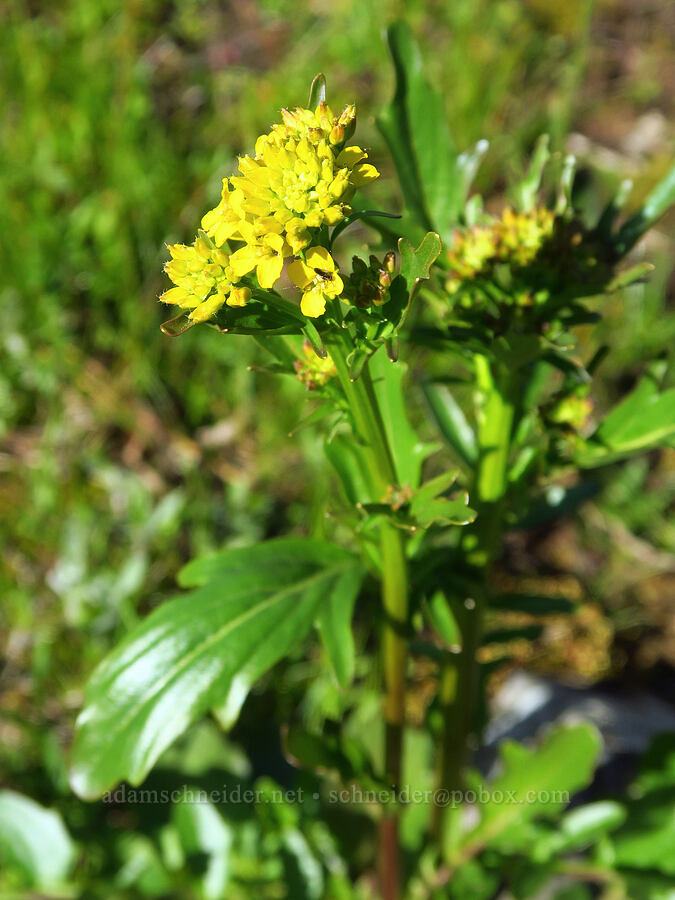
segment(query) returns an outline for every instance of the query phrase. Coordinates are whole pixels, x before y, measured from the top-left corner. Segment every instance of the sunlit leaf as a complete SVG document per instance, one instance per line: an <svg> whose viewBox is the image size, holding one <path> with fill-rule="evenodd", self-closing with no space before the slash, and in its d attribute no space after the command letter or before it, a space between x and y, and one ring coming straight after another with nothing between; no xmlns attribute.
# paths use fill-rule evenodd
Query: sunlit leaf
<svg viewBox="0 0 675 900"><path fill-rule="evenodd" d="M181 572L180 583L195 589L159 606L101 663L87 686L85 706L78 719L72 754L71 785L81 797L97 797L122 779L138 785L161 753L197 718L216 706L235 715L251 685L305 636L333 589L348 572L360 567L359 560L332 544L302 539L280 539L246 548L229 550L193 561Z"/></svg>
<svg viewBox="0 0 675 900"><path fill-rule="evenodd" d="M48 888L56 886L65 881L72 867L75 857L75 847L58 813L43 807L31 799L13 791L3 789L0 793L0 858L6 867L14 866L21 871L28 884L36 888Z"/></svg>

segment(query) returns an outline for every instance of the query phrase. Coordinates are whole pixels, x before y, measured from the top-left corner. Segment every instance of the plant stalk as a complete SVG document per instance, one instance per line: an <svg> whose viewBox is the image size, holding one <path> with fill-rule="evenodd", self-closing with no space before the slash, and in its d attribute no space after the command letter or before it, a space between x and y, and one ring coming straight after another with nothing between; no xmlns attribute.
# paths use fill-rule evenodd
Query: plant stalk
<svg viewBox="0 0 675 900"><path fill-rule="evenodd" d="M477 657L482 635L482 623L487 602L491 569L503 529L503 502L507 487L507 471L515 407L513 400L514 392L507 373L492 370L487 357L475 356L477 386L482 400L478 418L478 441L479 457L470 498L478 514L475 523L464 531L461 544L467 571L467 593L458 617L463 646L458 657L446 659L441 669L440 684L440 699L444 714L444 726L440 759L439 787L451 793L464 791L464 772L473 735L476 706L479 695L480 670ZM452 864L459 838L461 809L453 804L437 818L440 844L444 858Z"/></svg>
<svg viewBox="0 0 675 900"><path fill-rule="evenodd" d="M379 532L382 569L381 593L384 615L382 650L384 682L385 752L385 775L392 790L397 792L400 785L405 714L405 684L407 657L408 573L403 532L387 521L381 523ZM396 469L377 398L367 364L356 382L350 379L347 356L352 348L348 334L344 331L337 342L331 342L330 349L359 437L365 442L368 481L372 500L377 503L384 500L389 488L397 484ZM386 900L398 900L401 896L401 857L398 836L398 814L394 803L390 808L384 808L380 826L379 857L379 872L382 896Z"/></svg>

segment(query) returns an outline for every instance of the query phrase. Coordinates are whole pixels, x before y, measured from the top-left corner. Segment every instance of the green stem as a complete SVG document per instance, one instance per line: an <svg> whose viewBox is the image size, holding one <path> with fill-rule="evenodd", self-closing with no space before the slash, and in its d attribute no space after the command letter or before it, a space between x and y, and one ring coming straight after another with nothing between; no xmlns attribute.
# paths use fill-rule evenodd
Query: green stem
<svg viewBox="0 0 675 900"><path fill-rule="evenodd" d="M403 732L405 720L405 680L407 657L406 631L408 611L408 572L403 532L390 523L382 522L379 533L382 569L382 599L384 615L382 650L384 677L385 754L385 773L389 785L397 790L401 777ZM343 331L330 345L330 352L351 411L355 428L366 449L367 478L373 502L382 502L389 488L397 484L396 468L368 366L356 381L350 379L347 357L353 347L347 331ZM384 809L380 828L380 857L379 864L383 900L397 900L401 896L400 861L397 813Z"/></svg>
<svg viewBox="0 0 675 900"><path fill-rule="evenodd" d="M477 384L482 400L478 418L478 441L479 457L470 498L478 513L476 522L463 533L461 544L470 587L464 600L459 623L462 636L462 650L456 660L448 657L441 670L440 699L445 713L440 768L440 786L450 792L464 790L464 774L469 746L473 738L474 721L479 684L479 666L477 660L492 563L499 544L503 525L503 502L507 486L507 470L514 416L514 389L507 374L502 371L493 372L487 357L477 356L475 362ZM439 838L445 859L452 861L458 837L458 810L449 809L446 814L439 817Z"/></svg>

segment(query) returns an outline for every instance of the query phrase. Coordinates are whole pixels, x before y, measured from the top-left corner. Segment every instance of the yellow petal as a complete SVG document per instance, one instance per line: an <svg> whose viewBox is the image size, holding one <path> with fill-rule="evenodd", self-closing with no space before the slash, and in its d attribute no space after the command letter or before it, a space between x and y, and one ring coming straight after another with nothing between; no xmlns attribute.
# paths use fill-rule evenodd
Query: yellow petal
<svg viewBox="0 0 675 900"><path fill-rule="evenodd" d="M251 297L251 290L245 287L233 287L226 301L227 305L233 307L241 307L247 304Z"/></svg>
<svg viewBox="0 0 675 900"><path fill-rule="evenodd" d="M281 234L283 227L281 223L272 216L268 216L260 219L257 224L260 228L264 229L264 232L270 234Z"/></svg>
<svg viewBox="0 0 675 900"><path fill-rule="evenodd" d="M212 317L222 306L225 299L222 295L216 294L200 304L189 314L189 318L196 322L203 322Z"/></svg>
<svg viewBox="0 0 675 900"><path fill-rule="evenodd" d="M161 294L159 298L162 302L169 304L180 305L186 300L189 295L187 293L183 288L177 287L173 287Z"/></svg>
<svg viewBox="0 0 675 900"><path fill-rule="evenodd" d="M326 300L323 294L318 291L308 291L303 294L301 301L301 310L304 315L308 317L315 318L320 316L325 312L326 304Z"/></svg>
<svg viewBox="0 0 675 900"><path fill-rule="evenodd" d="M217 225L221 217L222 209L218 206L205 214L201 221L201 227L208 233L210 229Z"/></svg>
<svg viewBox="0 0 675 900"><path fill-rule="evenodd" d="M236 251L230 258L230 266L237 277L241 277L247 274L254 269L258 262L258 258L255 247L245 246Z"/></svg>
<svg viewBox="0 0 675 900"><path fill-rule="evenodd" d="M271 289L280 276L283 268L283 260L281 256L276 255L261 259L258 263L256 268L256 272L260 286L265 289Z"/></svg>
<svg viewBox="0 0 675 900"><path fill-rule="evenodd" d="M302 260L294 260L288 267L288 275L292 282L299 288L304 289L308 284L312 282L315 276L314 271L307 266Z"/></svg>
<svg viewBox="0 0 675 900"><path fill-rule="evenodd" d="M328 251L322 247L312 247L307 250L306 255L306 259L307 265L313 269L318 268L328 272L334 272L336 268L334 260Z"/></svg>
<svg viewBox="0 0 675 900"><path fill-rule="evenodd" d="M332 205L324 210L324 220L328 225L333 226L342 221L345 217L342 207L339 205Z"/></svg>
<svg viewBox="0 0 675 900"><path fill-rule="evenodd" d="M301 250L305 248L310 241L309 235L305 229L299 228L301 229L295 230L287 229L286 236L287 241L293 253L296 254Z"/></svg>
<svg viewBox="0 0 675 900"><path fill-rule="evenodd" d="M273 233L265 235L264 242L267 246L271 248L278 254L283 252L285 242L283 236L280 234Z"/></svg>
<svg viewBox="0 0 675 900"><path fill-rule="evenodd" d="M352 168L363 159L367 158L366 152L357 146L351 146L343 149L337 158L337 163L339 167L347 166L351 169Z"/></svg>
<svg viewBox="0 0 675 900"><path fill-rule="evenodd" d="M330 281L330 285L326 284L325 287L330 289L326 292L332 297L336 297L340 295L344 289L344 285L339 275L334 274Z"/></svg>
<svg viewBox="0 0 675 900"><path fill-rule="evenodd" d="M376 179L379 177L379 172L373 165L367 164L360 164L354 168L351 174L350 179L351 184L357 187L363 185Z"/></svg>

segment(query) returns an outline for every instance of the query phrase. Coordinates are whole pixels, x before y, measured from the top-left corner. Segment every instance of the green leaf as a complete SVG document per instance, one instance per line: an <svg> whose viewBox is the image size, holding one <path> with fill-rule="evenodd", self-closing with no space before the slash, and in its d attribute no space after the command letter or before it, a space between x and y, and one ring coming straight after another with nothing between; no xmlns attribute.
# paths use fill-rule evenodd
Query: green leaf
<svg viewBox="0 0 675 900"><path fill-rule="evenodd" d="M572 613L578 608L578 604L570 599L560 596L554 596L525 594L505 593L491 596L489 602L490 608L501 611L520 612L532 615L554 615L564 613Z"/></svg>
<svg viewBox="0 0 675 900"><path fill-rule="evenodd" d="M660 392L657 380L650 375L643 377L631 394L614 408L604 419L575 459L580 466L586 468L604 464L663 443L675 435L675 388Z"/></svg>
<svg viewBox="0 0 675 900"><path fill-rule="evenodd" d="M390 299L383 308L383 312L386 317L396 328L400 328L404 323L419 282L430 278L430 268L440 254L442 247L438 234L429 231L416 249L406 238L399 239L398 244L400 259L399 272L393 280L390 289Z"/></svg>
<svg viewBox="0 0 675 900"><path fill-rule="evenodd" d="M640 761L640 772L633 786L634 791L642 795L652 790L675 786L675 733L665 732L654 738L647 752Z"/></svg>
<svg viewBox="0 0 675 900"><path fill-rule="evenodd" d="M419 527L426 528L437 521L450 524L465 525L475 520L476 512L468 507L468 494L464 493L461 498L453 499L446 499L441 496L455 481L458 472L451 471L428 481L416 491L409 504L411 518Z"/></svg>
<svg viewBox="0 0 675 900"><path fill-rule="evenodd" d="M616 865L640 869L654 869L670 876L675 876L675 856L672 851L675 846L675 784L650 791L643 796L627 803L628 818L622 828L613 835L612 842L614 848Z"/></svg>
<svg viewBox="0 0 675 900"><path fill-rule="evenodd" d="M189 313L182 312L174 317L162 323L160 327L161 331L166 335L172 337L176 337L191 329L196 324L193 320L189 318Z"/></svg>
<svg viewBox="0 0 675 900"><path fill-rule="evenodd" d="M575 156L571 154L567 154L563 160L558 186L555 210L556 215L561 216L568 210L571 209L572 199L572 191L576 166L576 160Z"/></svg>
<svg viewBox="0 0 675 900"><path fill-rule="evenodd" d="M474 432L452 394L444 384L426 382L423 386L423 390L433 416L443 436L468 470L472 470L477 461L478 455L476 440Z"/></svg>
<svg viewBox="0 0 675 900"><path fill-rule="evenodd" d="M456 168L457 172L453 185L453 191L451 208L453 213L453 224L465 205L470 188L481 162L489 147L488 141L484 139L478 141L472 149L464 152L457 157ZM475 215L475 207L469 209L469 216Z"/></svg>
<svg viewBox="0 0 675 900"><path fill-rule="evenodd" d="M610 292L618 290L640 281L644 281L649 274L654 271L655 267L652 263L646 262L640 262L629 268L618 273L607 287L606 291Z"/></svg>
<svg viewBox="0 0 675 900"><path fill-rule="evenodd" d="M75 856L75 847L58 813L43 807L31 799L11 790L1 790L0 795L0 859L6 868L13 866L20 870L30 886L44 889L57 886L66 880L74 862Z"/></svg>
<svg viewBox="0 0 675 900"><path fill-rule="evenodd" d="M292 725L285 730L284 739L284 751L287 758L292 765L319 772L336 771L344 782L354 778L355 772L350 760L339 745L337 737L333 735L315 735L295 725Z"/></svg>
<svg viewBox="0 0 675 900"><path fill-rule="evenodd" d="M503 772L487 787L487 800L478 800L479 823L464 836L458 850L459 856L472 855L484 846L497 845L501 836L511 828L539 817L550 815L567 805L572 793L589 783L601 748L598 732L589 724L570 727L561 727L552 732L538 748L530 750L522 746L506 743L502 745Z"/></svg>
<svg viewBox="0 0 675 900"><path fill-rule="evenodd" d="M609 240L617 217L625 205L627 201L633 186L633 181L630 179L624 179L620 183L613 196L604 209L600 216L596 227L599 234L604 240Z"/></svg>
<svg viewBox="0 0 675 900"><path fill-rule="evenodd" d="M533 209L536 204L544 168L551 155L549 147L549 135L543 133L537 141L528 172L518 184L515 190L516 207L523 212L528 212Z"/></svg>
<svg viewBox="0 0 675 900"><path fill-rule="evenodd" d="M615 251L618 256L623 256L633 247L641 237L675 202L675 165L673 165L666 175L654 188L648 196L640 210L622 226L616 236L614 243Z"/></svg>
<svg viewBox="0 0 675 900"><path fill-rule="evenodd" d="M627 889L624 896L634 900L675 900L675 888L672 878L650 872L644 872L625 870L620 873Z"/></svg>
<svg viewBox="0 0 675 900"><path fill-rule="evenodd" d="M296 900L320 900L324 895L324 877L322 868L307 840L298 828L288 828L283 831L281 838L282 841L285 873L285 880L289 890L289 895Z"/></svg>
<svg viewBox="0 0 675 900"><path fill-rule="evenodd" d="M597 841L603 836L619 827L626 820L626 810L621 804L611 801L601 801L578 807L562 817L555 830L536 841L531 848L532 857L541 862L549 860L553 855L577 849L581 849Z"/></svg>
<svg viewBox="0 0 675 900"><path fill-rule="evenodd" d="M173 807L173 821L187 856L196 856L201 870L204 865L201 858L206 857L206 869L200 873L199 880L204 900L220 900L225 894L229 878L230 860L230 852L232 841L232 829L223 819L213 804L206 800L198 789L186 788L184 798Z"/></svg>
<svg viewBox="0 0 675 900"><path fill-rule="evenodd" d="M354 780L364 787L384 787L384 782L375 775L368 751L360 742L351 737L343 735L339 736L329 734L315 735L297 726L292 725L286 731L284 737L284 752L291 764L319 773L336 772L344 784Z"/></svg>
<svg viewBox="0 0 675 900"><path fill-rule="evenodd" d="M354 567L343 574L335 583L330 594L320 606L317 617L317 628L338 682L344 688L348 687L353 679L355 656L354 640L351 625L354 607L361 585L363 574L361 569Z"/></svg>
<svg viewBox="0 0 675 900"><path fill-rule="evenodd" d="M353 506L368 503L370 496L370 491L368 486L367 467L363 448L356 443L351 437L339 433L324 442L324 451L329 461L337 473L348 501Z"/></svg>
<svg viewBox="0 0 675 900"><path fill-rule="evenodd" d="M326 102L326 79L324 73L318 73L313 79L310 88L308 103L308 108L313 110L322 102Z"/></svg>
<svg viewBox="0 0 675 900"><path fill-rule="evenodd" d="M470 860L454 872L447 890L447 900L490 900L495 897L499 887L500 877L498 872L487 868L478 860Z"/></svg>
<svg viewBox="0 0 675 900"><path fill-rule="evenodd" d="M388 43L395 71L396 85L394 98L377 119L378 128L386 140L396 167L407 208L419 225L426 230L436 226L446 229L460 211L453 204L453 181L456 176L455 163L456 156L447 126L442 96L428 84L424 75L420 51L408 26L401 20L390 25L387 33Z"/></svg>
<svg viewBox="0 0 675 900"><path fill-rule="evenodd" d="M455 651L461 650L462 643L461 632L450 603L444 592L439 589L433 593L430 599L424 603L424 610L430 623L448 647Z"/></svg>
<svg viewBox="0 0 675 900"><path fill-rule="evenodd" d="M399 485L408 485L414 489L419 485L423 460L434 450L430 445L422 443L409 421L405 402L404 379L407 367L401 362L393 363L388 360L385 353L380 349L370 359L369 366L389 443L396 466L396 472Z"/></svg>
<svg viewBox="0 0 675 900"><path fill-rule="evenodd" d="M205 323L223 333L232 334L245 334L261 337L269 335L300 334L307 323L298 306L269 291L256 290L256 295L243 307L221 307L215 318ZM161 324L161 331L168 336L175 337L184 333L196 324L186 311Z"/></svg>
<svg viewBox="0 0 675 900"><path fill-rule="evenodd" d="M514 900L534 900L542 895L547 884L551 881L553 874L551 866L538 864L529 859L516 859L510 878L510 887Z"/></svg>
<svg viewBox="0 0 675 900"><path fill-rule="evenodd" d="M429 84L424 75L421 53L409 27L401 20L388 28L387 39L395 70L396 86L394 98L377 119L377 124L389 147L397 172L408 211L418 227L424 230L436 229L445 237L459 219L478 165L488 146L486 141L480 141L473 150L457 157L446 121L443 96ZM398 233L405 233L399 225Z"/></svg>
<svg viewBox="0 0 675 900"><path fill-rule="evenodd" d="M525 625L520 627L495 629L484 634L482 641L483 645L509 643L518 640L536 640L542 633L542 625Z"/></svg>
<svg viewBox="0 0 675 900"><path fill-rule="evenodd" d="M276 540L246 548L226 551L191 562L180 574L180 583L196 589L161 605L126 638L98 667L87 686L85 707L78 718L72 755L71 783L76 793L83 798L97 797L122 779L138 785L161 753L197 718L216 706L231 716L236 714L252 683L303 639L317 616L317 612L346 573L362 565L354 556L329 543L292 538Z"/></svg>
<svg viewBox="0 0 675 900"><path fill-rule="evenodd" d="M114 881L115 887L127 891L135 889L134 896L161 897L170 894L172 887L172 879L164 864L156 845L148 836L128 831L121 838L117 848L120 859ZM182 865L182 853L180 859Z"/></svg>

